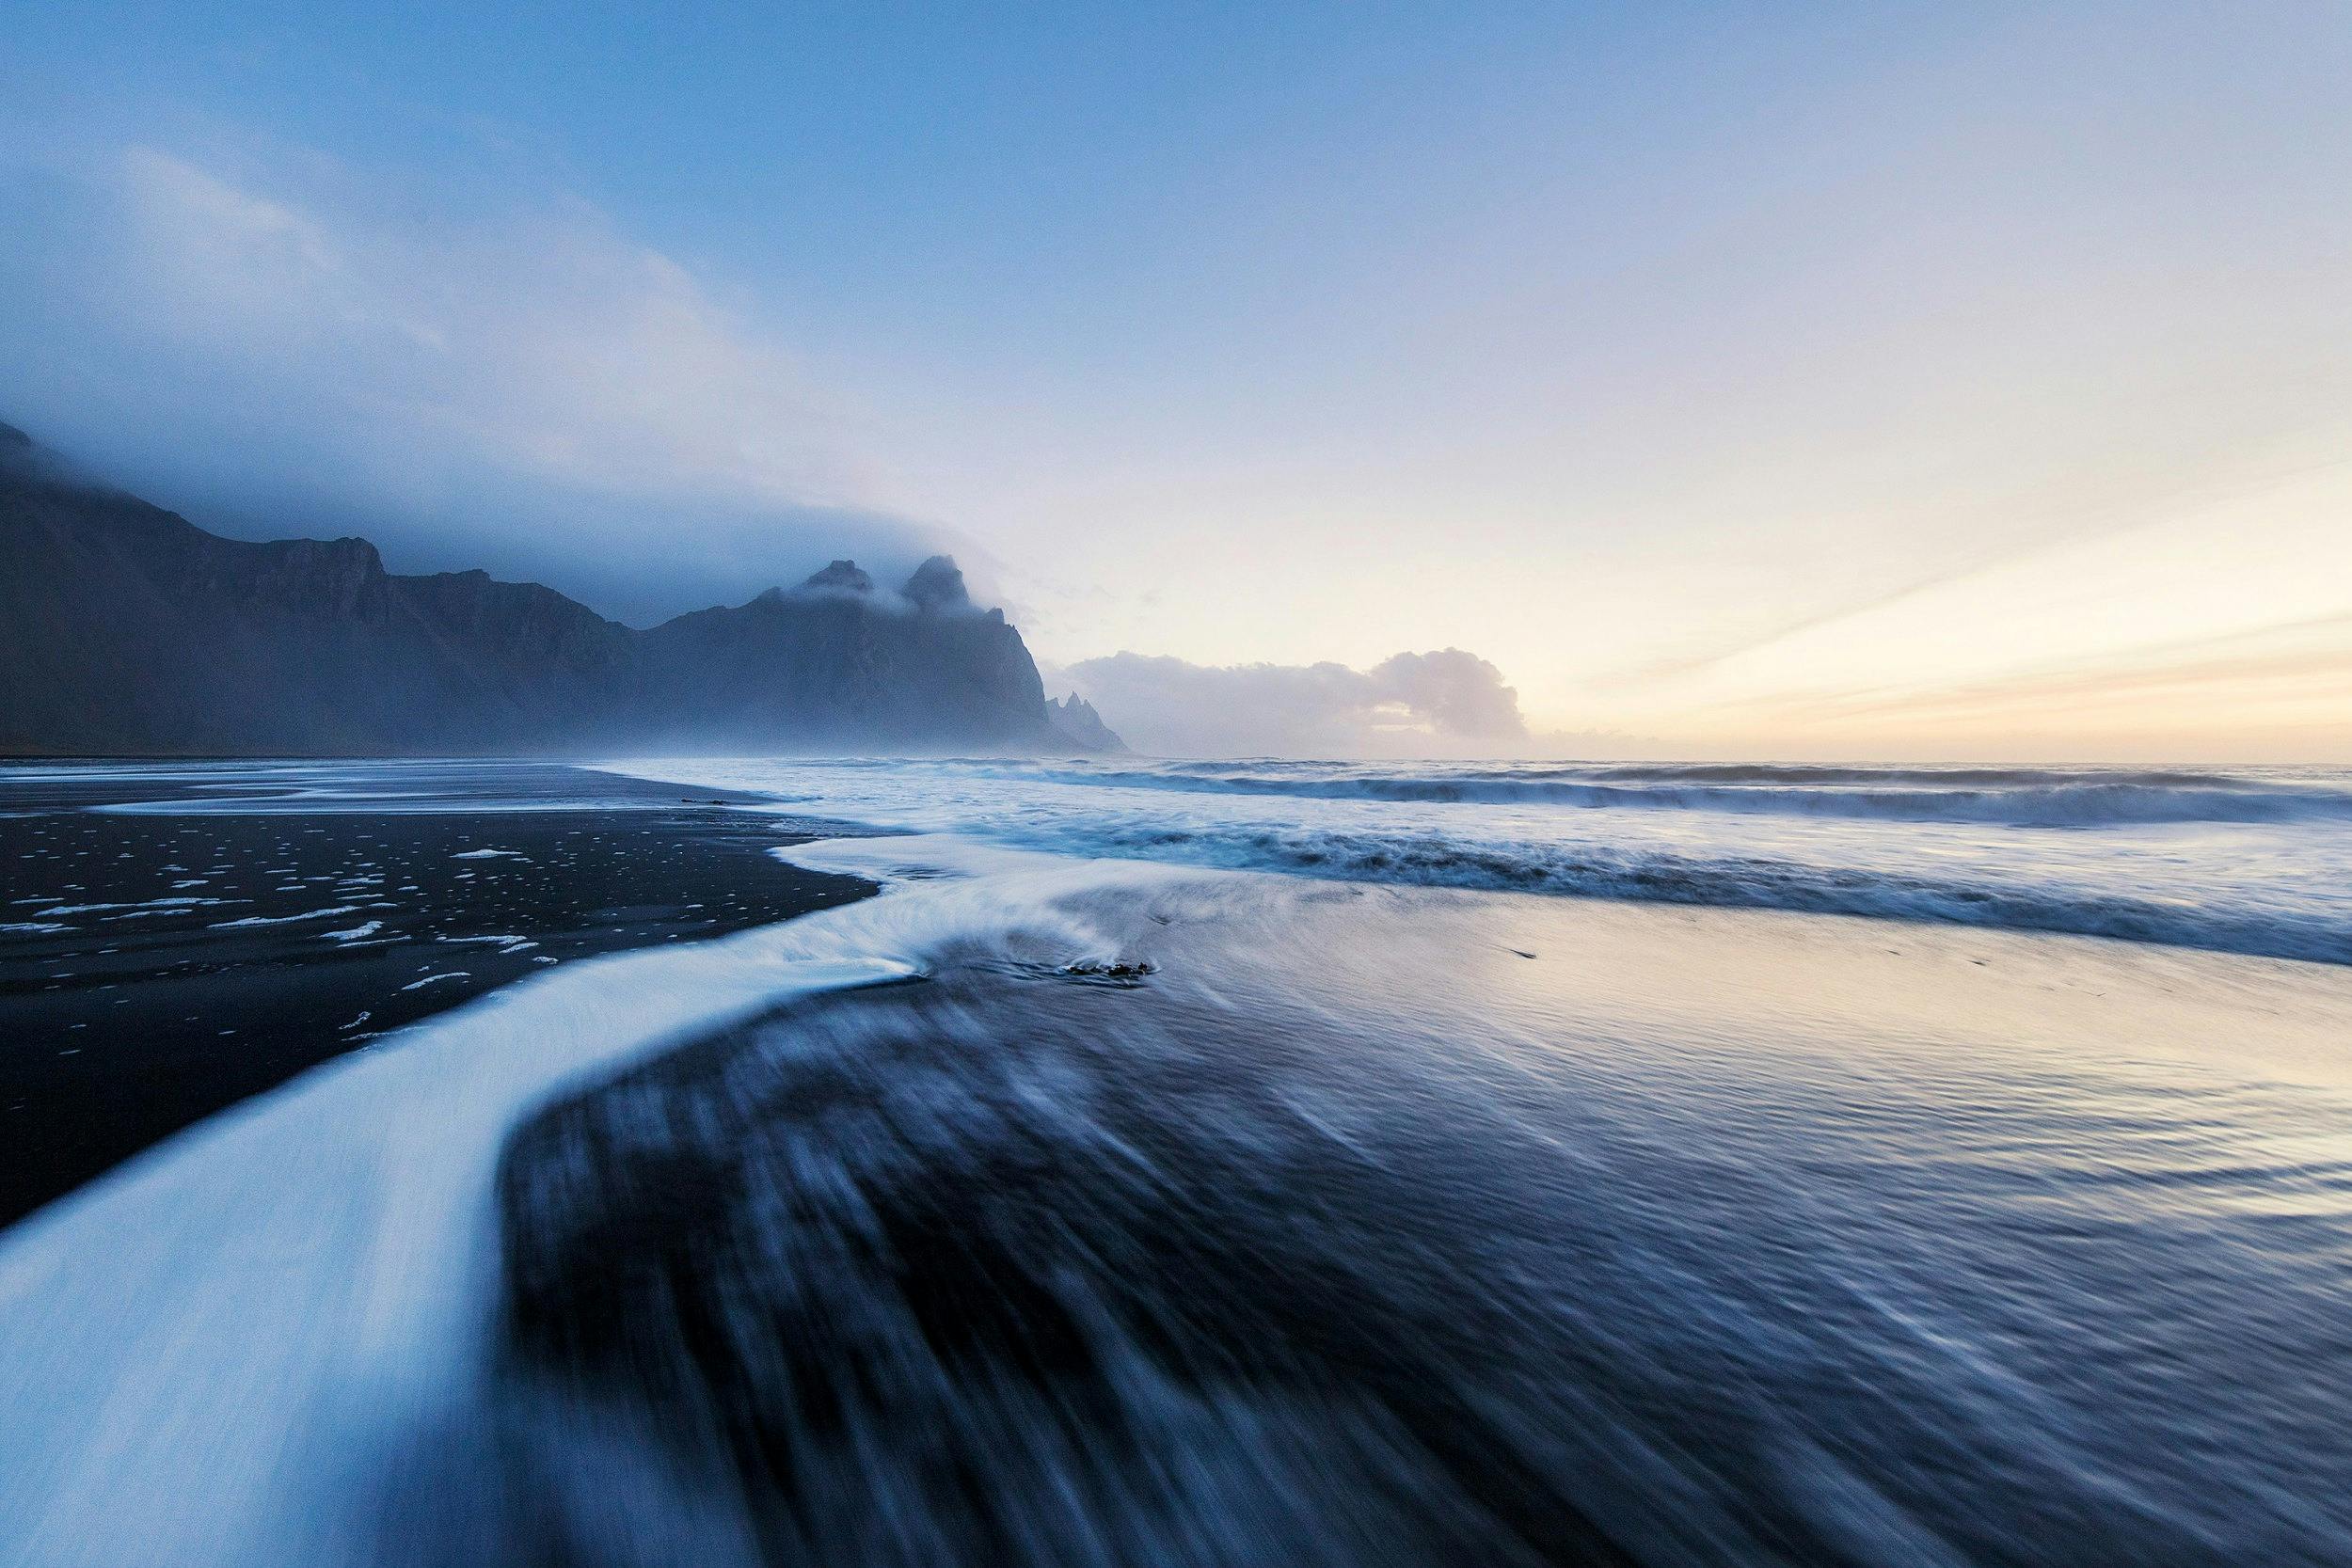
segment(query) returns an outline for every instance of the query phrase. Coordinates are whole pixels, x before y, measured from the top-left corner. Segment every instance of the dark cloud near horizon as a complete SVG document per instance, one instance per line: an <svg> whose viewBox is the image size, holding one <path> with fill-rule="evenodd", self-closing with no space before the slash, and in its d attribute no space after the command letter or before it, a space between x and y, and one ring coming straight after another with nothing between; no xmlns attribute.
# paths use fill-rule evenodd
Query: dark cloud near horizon
<svg viewBox="0 0 2352 1568"><path fill-rule="evenodd" d="M0 164L0 334L9 348L0 415L93 474L234 537L366 535L397 571L482 569L558 588L612 617L640 624L796 581L835 557L853 556L886 581L956 539L863 504L854 444L834 424L790 356L667 259L620 239L596 214L568 204L522 219L437 223L372 204L361 192L279 170L226 176L165 152L138 150Z"/></svg>
<svg viewBox="0 0 2352 1568"><path fill-rule="evenodd" d="M1413 756L1524 753L1532 740L1514 690L1492 663L1465 650L1452 648L1423 653L1401 653L1366 671L1338 664L1205 666L1170 657L1122 653L1083 661L1054 673L1092 702L1133 748L1147 753L1175 755Z"/></svg>

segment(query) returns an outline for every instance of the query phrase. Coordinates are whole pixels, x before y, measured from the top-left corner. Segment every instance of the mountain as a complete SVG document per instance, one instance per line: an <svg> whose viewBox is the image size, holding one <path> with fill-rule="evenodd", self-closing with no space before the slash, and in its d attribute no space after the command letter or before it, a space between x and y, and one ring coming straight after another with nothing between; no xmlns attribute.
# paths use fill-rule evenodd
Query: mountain
<svg viewBox="0 0 2352 1568"><path fill-rule="evenodd" d="M1089 751L1121 752L1126 750L1124 743L1104 722L1096 709L1073 690L1065 700L1047 699L1045 705L1047 721L1054 731L1069 743Z"/></svg>
<svg viewBox="0 0 2352 1568"><path fill-rule="evenodd" d="M1025 644L999 610L976 608L952 560L934 556L894 593L845 560L834 562L798 587L634 630L540 584L501 582L479 571L416 576L388 573L373 545L358 538L247 543L216 537L167 510L76 476L19 431L0 425L0 754L516 753L611 751L1029 750L1067 748Z"/></svg>

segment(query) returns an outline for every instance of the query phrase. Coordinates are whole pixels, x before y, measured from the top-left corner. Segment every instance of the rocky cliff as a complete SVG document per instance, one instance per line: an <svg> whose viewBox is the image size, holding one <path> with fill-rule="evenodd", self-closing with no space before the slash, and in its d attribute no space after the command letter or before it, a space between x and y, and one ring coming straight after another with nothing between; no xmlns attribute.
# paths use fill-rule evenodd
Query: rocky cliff
<svg viewBox="0 0 2352 1568"><path fill-rule="evenodd" d="M1054 727L1032 657L1000 611L974 607L953 561L934 557L894 593L848 562L835 562L800 586L636 631L539 584L500 582L482 573L392 575L365 539L245 543L216 537L164 509L72 475L16 430L0 424L0 753L270 754L1061 748L1072 741Z"/></svg>
<svg viewBox="0 0 2352 1568"><path fill-rule="evenodd" d="M1082 750L1100 752L1122 752L1127 749L1120 736L1110 730L1091 704L1073 690L1064 700L1048 699L1045 705L1047 721L1055 733L1070 744Z"/></svg>

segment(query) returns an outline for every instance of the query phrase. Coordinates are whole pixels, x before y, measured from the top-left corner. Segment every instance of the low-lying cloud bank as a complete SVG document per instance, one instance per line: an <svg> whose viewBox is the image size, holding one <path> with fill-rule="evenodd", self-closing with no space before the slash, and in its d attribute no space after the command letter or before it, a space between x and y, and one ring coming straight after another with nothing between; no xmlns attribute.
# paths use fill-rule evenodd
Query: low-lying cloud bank
<svg viewBox="0 0 2352 1568"><path fill-rule="evenodd" d="M1204 666L1178 658L1123 652L1077 663L1058 673L1058 678L1095 704L1134 749L1151 754L1218 756L1272 755L1348 757L1527 754L1535 744L1519 709L1518 695L1492 663L1459 648L1399 654L1366 671L1337 664Z"/></svg>
<svg viewBox="0 0 2352 1568"><path fill-rule="evenodd" d="M0 157L0 418L149 498L238 537L366 533L402 571L471 567L549 581L606 612L643 623L791 581L833 557L851 554L897 577L945 543L934 531L880 510L874 463L838 389L818 384L776 332L680 262L630 240L596 210L559 193L522 191L485 209L386 196L364 176L315 156L196 157L137 146Z"/></svg>

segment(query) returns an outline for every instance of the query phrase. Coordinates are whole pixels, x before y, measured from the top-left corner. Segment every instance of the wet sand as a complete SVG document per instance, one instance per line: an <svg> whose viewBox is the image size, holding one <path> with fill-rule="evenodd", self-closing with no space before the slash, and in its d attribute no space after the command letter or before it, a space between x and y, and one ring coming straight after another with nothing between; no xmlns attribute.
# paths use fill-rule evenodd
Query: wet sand
<svg viewBox="0 0 2352 1568"><path fill-rule="evenodd" d="M801 864L884 881L886 894L769 927L562 967L243 1109L0 1239L0 1560L277 1562L1370 1563L2352 1563L2343 1344L2352 975L2342 969L2089 941L1757 911L1692 911L1070 861L918 835L804 845Z"/></svg>
<svg viewBox="0 0 2352 1568"><path fill-rule="evenodd" d="M565 961L635 947L708 938L862 896L866 884L786 866L764 851L810 837L808 825L731 810L725 793L680 790L554 765L387 765L375 794L321 796L303 781L175 769L56 777L36 769L0 772L0 1126L10 1154L0 1165L0 1226L11 1222L192 1122L405 1025Z"/></svg>
<svg viewBox="0 0 2352 1568"><path fill-rule="evenodd" d="M518 1409L512 1557L629 1539L657 1518L703 1562L2172 1564L2348 1561L2342 1317L2348 1188L2341 1155L2352 984L2341 968L1872 922L1210 877L1060 896L1079 948L1025 933L940 942L921 982L801 997L553 1101L507 1138L501 1168L500 1390ZM546 1483L628 1445L628 1501ZM924 851L916 837L805 850L814 863ZM913 915L933 882L884 896Z"/></svg>

